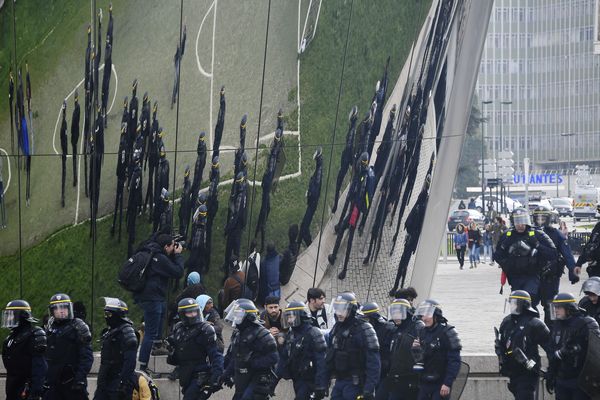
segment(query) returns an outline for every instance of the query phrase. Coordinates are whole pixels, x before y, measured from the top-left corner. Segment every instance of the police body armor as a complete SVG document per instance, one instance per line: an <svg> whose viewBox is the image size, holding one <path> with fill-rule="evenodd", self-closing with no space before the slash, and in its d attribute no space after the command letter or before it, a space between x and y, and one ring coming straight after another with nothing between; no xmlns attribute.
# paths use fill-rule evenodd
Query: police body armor
<svg viewBox="0 0 600 400"><path fill-rule="evenodd" d="M201 387L210 380L209 367L207 361L207 354L206 349L200 338L204 337L216 343L216 337L214 329L209 323L205 322L198 323L191 326L187 326L180 321L176 325L169 341L174 348L174 352L169 357L168 362L179 366L179 379L181 388L187 388L194 378L198 380L198 386ZM198 371L199 364L206 365L205 371Z"/></svg>
<svg viewBox="0 0 600 400"><path fill-rule="evenodd" d="M232 342L232 346L233 350L232 355L235 359L235 365L234 378L236 387L245 388L254 380L258 380L262 384L267 384L266 380L270 379L271 374L271 370L259 370L250 368L250 361L254 353L252 343L256 341L263 342L271 341L271 335L269 331L262 326L255 325L248 327L236 335ZM277 351L275 345L272 351Z"/></svg>
<svg viewBox="0 0 600 400"><path fill-rule="evenodd" d="M47 345L47 340L45 332L42 328L35 326L20 326L11 332L4 341L2 351L2 359L8 375L13 376L31 376L32 357L35 355L41 355L46 351Z"/></svg>
<svg viewBox="0 0 600 400"><path fill-rule="evenodd" d="M159 162L158 171L156 177L156 181L155 190L159 195L162 189L162 188L169 189L169 162L166 158L162 158ZM155 202L159 201L155 198Z"/></svg>
<svg viewBox="0 0 600 400"><path fill-rule="evenodd" d="M415 338L418 337L418 331L422 328L423 324L407 320L397 327L393 322L388 322L386 328L394 330L388 334L393 335L389 349L381 349L385 352L389 352L389 365L384 367L389 367L384 383L387 390L391 392L401 392L414 391L418 389L418 375L413 372L414 359L411 349Z"/></svg>
<svg viewBox="0 0 600 400"><path fill-rule="evenodd" d="M566 262L563 256L560 251L557 251L558 257L542 266L540 275L541 279L546 280L550 280L559 279L563 275ZM553 241L552 239L556 233L557 229L553 227L544 227L543 232ZM559 249L559 244L554 242L555 248ZM550 230L554 234L548 234Z"/></svg>
<svg viewBox="0 0 600 400"><path fill-rule="evenodd" d="M319 199L321 190L323 165L322 161L317 161L316 169L314 173L311 177L309 182L309 186L307 194L307 205L315 207L317 206Z"/></svg>
<svg viewBox="0 0 600 400"><path fill-rule="evenodd" d="M591 300L586 296L587 297L582 298L579 304L579 307L584 310L585 310L586 315L591 317L594 318L600 325L600 301L595 304L593 304Z"/></svg>
<svg viewBox="0 0 600 400"><path fill-rule="evenodd" d="M98 375L98 382L107 383L119 376L124 360L124 351L129 350L135 351L137 347L137 340L133 326L131 321L126 321L114 328L108 328L104 329L101 338L101 363Z"/></svg>
<svg viewBox="0 0 600 400"><path fill-rule="evenodd" d="M563 321L555 321L552 328L551 337L551 344L555 350L566 349L563 353L558 368L555 363L551 363L551 368L556 377L560 379L573 379L577 378L581 371L585 361L588 343L588 336L594 334L593 329L598 332L598 326L594 319L587 316L577 315Z"/></svg>
<svg viewBox="0 0 600 400"><path fill-rule="evenodd" d="M79 357L79 347L89 345L91 338L91 334L87 325L80 318L75 318L60 324L55 322L50 325L48 330L47 339L48 346L46 353L46 358L48 362L48 368L47 381L51 384L66 384L74 380L76 371L80 362Z"/></svg>
<svg viewBox="0 0 600 400"><path fill-rule="evenodd" d="M316 367L309 356L311 349L313 354L318 353L325 352L327 348L323 336L318 328L312 326L304 333L300 333L291 329L286 338L284 350L287 354L288 363L287 367L293 380L300 379L313 383L315 379Z"/></svg>
<svg viewBox="0 0 600 400"><path fill-rule="evenodd" d="M535 237L535 231L530 228L522 234L517 233L515 230L509 231L505 234L508 238L506 245L506 249L508 254L508 260L503 268L504 272L508 275L526 275L537 276L540 272L541 267L538 262L537 258L530 255L530 250L519 245L524 242L528 247L532 248L529 241Z"/></svg>
<svg viewBox="0 0 600 400"><path fill-rule="evenodd" d="M530 335L539 338L547 337L548 333L548 329L542 321L530 314L524 314L519 316L511 315L506 316L500 326L499 332L500 350L500 373L504 376L511 377L523 375L536 375L535 370L529 370L515 358L515 352L519 349L526 355L528 359L535 361L536 365L541 366L538 345L544 343L530 343Z"/></svg>
<svg viewBox="0 0 600 400"><path fill-rule="evenodd" d="M127 144L125 135L122 135L120 141L117 157L117 164L116 175L120 181L125 180L127 173Z"/></svg>
<svg viewBox="0 0 600 400"><path fill-rule="evenodd" d="M346 326L341 326L347 324L336 324L330 334L332 338L331 343L326 356L326 362L329 369L337 379L352 379L355 384L362 385L365 380L366 355L364 349L353 346L353 338L367 330L373 329L368 322L358 319L354 319ZM379 350L379 346L375 334L367 336L367 345L373 348ZM374 343L369 342L374 341Z"/></svg>
<svg viewBox="0 0 600 400"><path fill-rule="evenodd" d="M422 344L424 361L424 369L421 375L421 379L428 383L438 383L442 381L446 375L447 363L447 354L448 350L460 349L461 345L453 326L439 323L434 329L432 337L426 342Z"/></svg>

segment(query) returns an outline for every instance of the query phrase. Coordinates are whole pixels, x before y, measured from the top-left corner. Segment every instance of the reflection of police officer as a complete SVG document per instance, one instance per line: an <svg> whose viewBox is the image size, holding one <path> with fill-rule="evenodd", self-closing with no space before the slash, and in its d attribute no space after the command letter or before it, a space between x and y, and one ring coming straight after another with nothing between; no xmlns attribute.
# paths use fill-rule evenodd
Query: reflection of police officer
<svg viewBox="0 0 600 400"><path fill-rule="evenodd" d="M510 314L503 319L498 332L495 344L495 348L499 361L501 374L509 378L508 388L517 400L532 400L537 389L541 365L538 345L548 349L549 331L547 326L539 318L539 313L531 307L531 297L526 291L518 290L511 293L508 300L510 307Z"/></svg>
<svg viewBox="0 0 600 400"><path fill-rule="evenodd" d="M194 168L194 174L192 188L193 202L195 202L198 191L199 191L206 162L207 154L207 149L205 141L205 132L201 131L198 138L197 151L197 157Z"/></svg>
<svg viewBox="0 0 600 400"><path fill-rule="evenodd" d="M191 215L192 207L192 196L191 185L189 177L190 173L190 168L186 165L184 172L184 181L180 199L179 218L179 234L187 238L187 234Z"/></svg>
<svg viewBox="0 0 600 400"><path fill-rule="evenodd" d="M129 187L129 194L127 211L126 216L128 236L128 257L133 254L133 247L136 237L136 222L138 211L142 204L142 172L140 164L141 162L141 153L137 151L133 154L134 168L132 172Z"/></svg>
<svg viewBox="0 0 600 400"><path fill-rule="evenodd" d="M113 222L110 233L112 237L114 235L117 216L118 211L119 224L118 239L120 243L121 235L122 214L123 208L123 194L124 188L127 178L127 125L122 125L121 132L120 141L117 156L117 167L116 169L117 183L115 205L113 217Z"/></svg>
<svg viewBox="0 0 600 400"><path fill-rule="evenodd" d="M235 190L229 201L228 217L225 228L225 234L227 238L224 266L227 266L233 254L238 255L240 250L241 242L241 237L246 224L246 207L247 205L245 176L240 172L236 177L234 185L235 186ZM228 271L224 271L226 276Z"/></svg>
<svg viewBox="0 0 600 400"><path fill-rule="evenodd" d="M170 194L167 189L163 188L161 191L160 200L160 215L158 223L158 233L166 233L170 235L172 234L172 205L170 199Z"/></svg>
<svg viewBox="0 0 600 400"><path fill-rule="evenodd" d="M65 192L66 170L66 162L68 151L67 127L66 116L66 101L64 99L62 107L62 118L60 132L61 154L62 171L61 188L61 205L64 209L65 205Z"/></svg>
<svg viewBox="0 0 600 400"><path fill-rule="evenodd" d="M161 194L163 189L169 190L169 170L170 172L169 162L166 156L166 150L163 143L160 148L160 157L154 184L155 194L154 192L153 228L153 232L156 232L159 226L160 220L160 216L163 210L162 209L163 202L161 200Z"/></svg>
<svg viewBox="0 0 600 400"><path fill-rule="evenodd" d="M143 96L141 113L140 114L140 119L139 123L141 127L141 134L143 142L142 149L142 160L146 159L146 153L149 149L148 148L148 140L150 136L150 128L151 120L150 122L151 112L151 106L147 91Z"/></svg>
<svg viewBox="0 0 600 400"><path fill-rule="evenodd" d="M101 333L101 359L97 388L94 395L94 400L114 400L131 398L132 392L137 380L134 372L136 363L136 352L138 344L132 322L127 318L128 310L127 304L116 298L105 298L104 314L107 325Z"/></svg>
<svg viewBox="0 0 600 400"><path fill-rule="evenodd" d="M319 201L321 191L323 164L322 150L319 146L313 157L315 159L316 165L315 170L309 181L308 189L306 194L307 208L301 223L300 229L300 233L298 237L298 244L300 245L303 240L307 247L311 245L312 240L310 232L310 226Z"/></svg>
<svg viewBox="0 0 600 400"><path fill-rule="evenodd" d="M32 400L41 400L44 380L47 370L47 364L44 356L47 346L46 334L42 328L32 325L38 321L32 317L30 304L23 300L13 300L8 303L3 313L2 320L2 328L9 328L10 332L3 342L2 353L2 358L6 372L6 383L5 391L7 400L19 400L23 398L22 394L25 393L25 398Z"/></svg>
<svg viewBox="0 0 600 400"><path fill-rule="evenodd" d="M148 148L144 160L145 166L149 164L148 185L143 207L145 211L148 204L152 214L154 198L154 178L158 165L160 157L160 147L162 143L161 135L162 131L159 127L157 116L158 102L155 101L153 108L151 128L150 129L150 135L148 143Z"/></svg>
<svg viewBox="0 0 600 400"><path fill-rule="evenodd" d="M87 399L87 377L93 362L93 355L91 345L91 334L89 328L85 322L73 316L73 306L69 296L65 294L56 294L50 299L49 308L50 319L47 328L48 348L46 352L46 359L48 363L48 371L46 377L46 383L48 390L44 395L44 400L76 400Z"/></svg>
<svg viewBox="0 0 600 400"><path fill-rule="evenodd" d="M600 276L600 221L594 227L590 235L590 239L584 247L575 264L580 267L587 263L588 263L587 272L590 277L595 276ZM600 203L597 207L597 212L600 213Z"/></svg>
<svg viewBox="0 0 600 400"><path fill-rule="evenodd" d="M135 139L138 117L138 100L136 95L138 83L137 79L134 79L132 86L132 96L129 105L129 118L128 122L129 136L128 134L130 153L132 150Z"/></svg>
<svg viewBox="0 0 600 400"><path fill-rule="evenodd" d="M549 361L549 366L546 381L549 390L555 389L556 400L571 399L584 399L588 398L578 385L578 379L584 364L587 352L589 335L600 336L600 330L597 322L592 318L584 315L578 307L575 297L569 293L560 293L555 296L550 305L550 311L552 320Z"/></svg>
<svg viewBox="0 0 600 400"><path fill-rule="evenodd" d="M413 369L414 359L411 351L414 340L423 326L422 321L413 318L414 311L408 299L394 299L388 308L388 321L385 327L386 332L381 341L382 379L378 388L376 398L378 400L413 400L417 398L418 390L418 376Z"/></svg>
<svg viewBox="0 0 600 400"><path fill-rule="evenodd" d="M74 107L72 115L71 126L71 139L73 159L73 186L77 186L77 146L80 134L80 106L78 102L78 91L75 91L74 96Z"/></svg>
<svg viewBox="0 0 600 400"><path fill-rule="evenodd" d="M281 378L292 379L295 393L295 399L301 400L316 399L321 399L325 397L328 386L325 367L325 360L326 344L322 332L311 324L312 318L303 302L291 301L284 310L282 320L284 329L289 328L285 338L285 342L277 368L276 375ZM314 393L313 397L309 396Z"/></svg>
<svg viewBox="0 0 600 400"><path fill-rule="evenodd" d="M215 132L213 146L213 150L212 157L219 155L219 150L223 132L224 128L224 121L226 109L225 88L226 87L222 86L220 92L220 102L218 114L217 121L215 128Z"/></svg>
<svg viewBox="0 0 600 400"><path fill-rule="evenodd" d="M245 142L246 134L247 120L247 116L248 115L244 114L240 123L240 146L236 149L234 161L234 174L236 175L241 170L243 161L242 159L245 154Z"/></svg>
<svg viewBox="0 0 600 400"><path fill-rule="evenodd" d="M336 213L339 199L339 195L343 182L345 176L348 170L352 165L354 158L353 150L356 130L357 114L358 110L356 106L354 106L351 111L349 117L350 125L346 137L345 147L342 153L340 169L339 168L336 184L336 188L333 206L331 212Z"/></svg>
<svg viewBox="0 0 600 400"><path fill-rule="evenodd" d="M181 320L175 326L172 333L167 340L173 349L167 360L169 364L179 366L179 381L182 391L184 400L199 399L208 399L211 394L219 388L219 380L223 371L223 355L217 344L217 338L213 326L205 321L196 301L191 298L185 298L178 302L178 313Z"/></svg>
<svg viewBox="0 0 600 400"><path fill-rule="evenodd" d="M600 292L600 277L595 277L590 278L583 283L582 288L582 292L586 295L579 301L579 308L585 311L586 315L592 317L600 324L600 304L599 300Z"/></svg>
<svg viewBox="0 0 600 400"><path fill-rule="evenodd" d="M371 198L370 187L374 182L375 179L373 171L369 166L369 157L367 153L363 151L358 162L358 170L353 179L344 207L340 216L340 220L336 228L337 238L332 253L328 257L329 263L333 265L337 257L337 253L341 244L346 229L349 229L345 258L342 271L338 275L339 280L345 278L355 231L361 214L367 213L371 203Z"/></svg>
<svg viewBox="0 0 600 400"><path fill-rule="evenodd" d="M539 301L540 271L545 264L557 259L556 249L550 238L542 231L532 229L529 214L524 208L517 208L512 212L513 229L503 234L500 239L494 253L494 258L501 267L507 278L512 290L526 290L532 298L532 304L535 308Z"/></svg>
<svg viewBox="0 0 600 400"><path fill-rule="evenodd" d="M233 315L231 319L239 332L233 338L230 346L231 358L221 380L229 385L232 377L235 385L235 393L232 400L252 399L257 400L267 400L272 390L273 372L279 358L275 339L266 328L262 326L257 309L252 301L238 302L232 311Z"/></svg>
<svg viewBox="0 0 600 400"><path fill-rule="evenodd" d="M447 324L447 320L443 316L441 306L437 301L429 299L419 305L415 314L420 317L424 325L413 345L413 353L415 358L417 370L421 370L418 400L439 399L449 396L454 382L460 369L461 355L460 357L461 345L458 335L453 326ZM423 367L418 368L419 364Z"/></svg>
<svg viewBox="0 0 600 400"><path fill-rule="evenodd" d="M331 400L353 400L360 396L364 399L374 399L374 393L379 381L381 367L379 349L379 345L375 331L371 325L364 320L357 318L358 303L354 294L350 292L345 292L338 295L333 302L333 306L336 322L330 333L328 343L328 349L326 357L328 376L336 378L336 382L332 390Z"/></svg>
<svg viewBox="0 0 600 400"><path fill-rule="evenodd" d="M206 205L202 204L197 209L193 217L191 239L189 244L190 254L189 258L185 261L186 274L188 275L194 271L204 275L207 265L207 257L208 253L206 232L207 228L207 216L208 210Z"/></svg>
<svg viewBox="0 0 600 400"><path fill-rule="evenodd" d="M205 271L208 272L210 264L212 237L212 230L215 217L216 217L219 206L218 195L218 187L220 179L220 169L219 156L213 157L209 179L210 179L207 200L208 214L206 231L207 235L206 238L207 246L207 250Z"/></svg>
<svg viewBox="0 0 600 400"><path fill-rule="evenodd" d="M579 281L580 267L575 267L575 260L568 245L566 239L560 231L550 225L552 215L550 207L544 205L540 205L533 211L534 222L535 226L543 231L552 241L557 251L557 258L543 266L540 276L540 299L545 311L545 320L548 325L550 321L549 314L549 304L559 290L560 278L564 272L564 266L567 266L570 281L573 285Z"/></svg>

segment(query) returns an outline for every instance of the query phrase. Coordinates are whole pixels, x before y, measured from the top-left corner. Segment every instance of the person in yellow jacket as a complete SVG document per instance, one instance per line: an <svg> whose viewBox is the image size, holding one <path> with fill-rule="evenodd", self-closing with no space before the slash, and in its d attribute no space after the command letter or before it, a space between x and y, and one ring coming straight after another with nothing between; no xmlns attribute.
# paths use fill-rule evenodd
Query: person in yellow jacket
<svg viewBox="0 0 600 400"><path fill-rule="evenodd" d="M158 388L154 384L152 380L144 373L140 371L135 371L136 375L138 378L137 384L134 388L132 395L132 400L158 400Z"/></svg>

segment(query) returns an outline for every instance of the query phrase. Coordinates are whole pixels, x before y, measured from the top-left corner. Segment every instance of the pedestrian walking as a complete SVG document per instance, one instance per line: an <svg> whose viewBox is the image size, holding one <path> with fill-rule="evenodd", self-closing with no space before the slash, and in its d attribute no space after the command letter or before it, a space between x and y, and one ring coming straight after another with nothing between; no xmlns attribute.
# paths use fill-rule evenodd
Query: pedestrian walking
<svg viewBox="0 0 600 400"><path fill-rule="evenodd" d="M459 223L456 227L455 233L454 233L453 238L454 246L456 251L458 262L459 260L460 269L463 269L466 250L468 242L468 235L465 228L463 224Z"/></svg>
<svg viewBox="0 0 600 400"><path fill-rule="evenodd" d="M475 223L471 222L469 226L468 233L469 258L470 264L470 268L477 268L477 265L480 261L480 247L482 243L482 236L481 232Z"/></svg>

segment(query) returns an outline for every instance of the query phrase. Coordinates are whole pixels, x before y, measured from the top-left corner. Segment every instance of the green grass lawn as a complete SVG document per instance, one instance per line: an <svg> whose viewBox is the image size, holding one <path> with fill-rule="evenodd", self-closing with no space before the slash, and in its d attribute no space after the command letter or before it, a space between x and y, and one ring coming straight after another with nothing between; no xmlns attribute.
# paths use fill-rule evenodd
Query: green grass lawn
<svg viewBox="0 0 600 400"><path fill-rule="evenodd" d="M381 76L387 58L391 56L390 69L390 92L407 57L416 27L420 27L431 2L425 1L419 14L420 2L412 1L382 0L375 2L355 1L344 72L337 125L334 131L344 48L350 13L350 2L342 0L323 1L317 35L301 58L300 83L300 126L302 150L302 174L300 178L281 182L276 193L272 195L267 237L275 242L280 251L287 245L287 231L290 223L300 223L305 207L305 193L308 180L314 168L313 153L317 146L323 146L325 160L324 179L320 207L315 216L312 228L313 236L319 230L322 214L328 218L341 151L347 127L349 109L356 103L362 117L370 102L376 82ZM126 251L126 234L119 245L108 233L113 220L109 217L98 223L98 237L93 253L94 276L92 281L92 247L88 234L90 226L86 223L57 232L48 239L22 252L24 270L20 271L18 254L0 258L0 269L5 273L0 292L0 303L22 296L31 302L37 316L44 312L48 300L56 291L66 291L76 300L83 300L91 313L90 304L94 302L93 323L98 327L102 322L100 296L119 296L131 303L131 297L116 284L116 272L124 260ZM222 274L220 270L225 244L223 229L230 186L221 187L219 210L213 233L212 263L209 275L202 278L214 297L220 286ZM256 186L252 215L243 238L242 254L246 255L246 245L254 235L254 228L260 205L261 189ZM295 171L298 161L296 137L288 137L286 142L288 161L285 172ZM144 218L138 221L138 239L143 239L148 236L150 228ZM256 175L252 165L249 171L250 179L261 179L265 156L260 156ZM296 130L297 109L286 110L289 130ZM136 307L131 307L132 317L139 321L139 314ZM295 99L298 87L287 94L289 99ZM263 135L273 127L263 125ZM327 170L331 159L331 173ZM248 198L253 199L250 188ZM267 57L277 56L268 52ZM94 328L96 336L100 329ZM57 30L64 29L58 24Z"/></svg>

